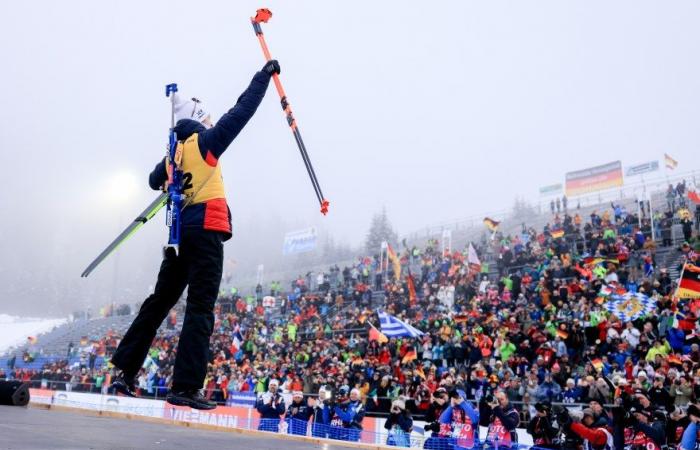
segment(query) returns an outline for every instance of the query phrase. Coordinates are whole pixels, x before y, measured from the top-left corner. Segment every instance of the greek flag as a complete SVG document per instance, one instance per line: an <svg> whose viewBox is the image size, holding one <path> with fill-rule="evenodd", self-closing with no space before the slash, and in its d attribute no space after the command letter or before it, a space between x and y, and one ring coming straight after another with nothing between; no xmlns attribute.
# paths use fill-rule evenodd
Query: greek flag
<svg viewBox="0 0 700 450"><path fill-rule="evenodd" d="M656 307L655 300L641 293L634 293L628 292L622 295L611 295L606 305L606 309L611 313L616 315L622 322L632 321L642 316L651 315Z"/></svg>
<svg viewBox="0 0 700 450"><path fill-rule="evenodd" d="M424 333L410 325L382 311L378 311L378 315L380 323L381 332L388 337L418 337L423 335Z"/></svg>

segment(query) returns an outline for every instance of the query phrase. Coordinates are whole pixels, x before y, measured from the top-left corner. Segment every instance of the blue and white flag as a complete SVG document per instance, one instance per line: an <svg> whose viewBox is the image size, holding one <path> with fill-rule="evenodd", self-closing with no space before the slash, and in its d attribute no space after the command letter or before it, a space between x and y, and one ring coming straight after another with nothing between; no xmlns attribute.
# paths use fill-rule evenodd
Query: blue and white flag
<svg viewBox="0 0 700 450"><path fill-rule="evenodd" d="M628 292L622 295L611 294L609 300L606 304L606 309L611 313L618 317L622 322L633 321L640 317L653 314L655 307L655 300L641 293L634 293Z"/></svg>
<svg viewBox="0 0 700 450"><path fill-rule="evenodd" d="M378 315L380 323L381 332L388 337L418 337L423 335L424 333L410 325L382 311L378 311Z"/></svg>

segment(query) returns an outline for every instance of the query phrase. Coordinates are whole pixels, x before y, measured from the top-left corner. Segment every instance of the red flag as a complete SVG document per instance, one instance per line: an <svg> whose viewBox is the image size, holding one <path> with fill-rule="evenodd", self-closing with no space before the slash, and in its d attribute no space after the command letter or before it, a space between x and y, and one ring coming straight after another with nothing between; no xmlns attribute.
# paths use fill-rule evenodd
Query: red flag
<svg viewBox="0 0 700 450"><path fill-rule="evenodd" d="M688 190L688 198L692 201L697 204L700 204L700 194L694 190L690 190L689 192Z"/></svg>
<svg viewBox="0 0 700 450"><path fill-rule="evenodd" d="M668 360L669 364L673 364L682 365L682 361L680 357L678 355L672 354L668 356Z"/></svg>

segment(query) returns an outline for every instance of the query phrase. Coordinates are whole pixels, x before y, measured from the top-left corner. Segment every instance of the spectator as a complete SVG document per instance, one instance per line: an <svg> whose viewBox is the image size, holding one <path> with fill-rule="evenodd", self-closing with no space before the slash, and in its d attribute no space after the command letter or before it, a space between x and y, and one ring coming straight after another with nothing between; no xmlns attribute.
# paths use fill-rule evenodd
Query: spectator
<svg viewBox="0 0 700 450"><path fill-rule="evenodd" d="M410 412L406 410L406 405L404 399L397 399L392 404L389 416L384 424L384 428L388 430L387 445L403 447L410 447L410 434L413 428L413 420Z"/></svg>
<svg viewBox="0 0 700 450"><path fill-rule="evenodd" d="M304 402L304 394L300 391L295 391L292 395L292 401L287 409L285 417L287 424L289 433L292 434L305 436L307 433L308 422L313 414L313 408L309 406L308 401Z"/></svg>
<svg viewBox="0 0 700 450"><path fill-rule="evenodd" d="M279 428L280 418L285 412L285 405L284 400L278 391L279 381L275 379L271 379L268 384L268 391L260 394L256 402L255 407L260 414L260 421L258 426L258 430L265 431L277 432Z"/></svg>

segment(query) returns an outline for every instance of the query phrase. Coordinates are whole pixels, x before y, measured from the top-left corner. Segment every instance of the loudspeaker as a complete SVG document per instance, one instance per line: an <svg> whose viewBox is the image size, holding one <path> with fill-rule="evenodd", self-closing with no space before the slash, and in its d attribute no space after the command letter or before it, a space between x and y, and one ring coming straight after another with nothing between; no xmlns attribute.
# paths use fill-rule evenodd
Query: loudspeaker
<svg viewBox="0 0 700 450"><path fill-rule="evenodd" d="M18 381L0 381L0 405L21 406L25 406L29 403L30 397L29 384Z"/></svg>

